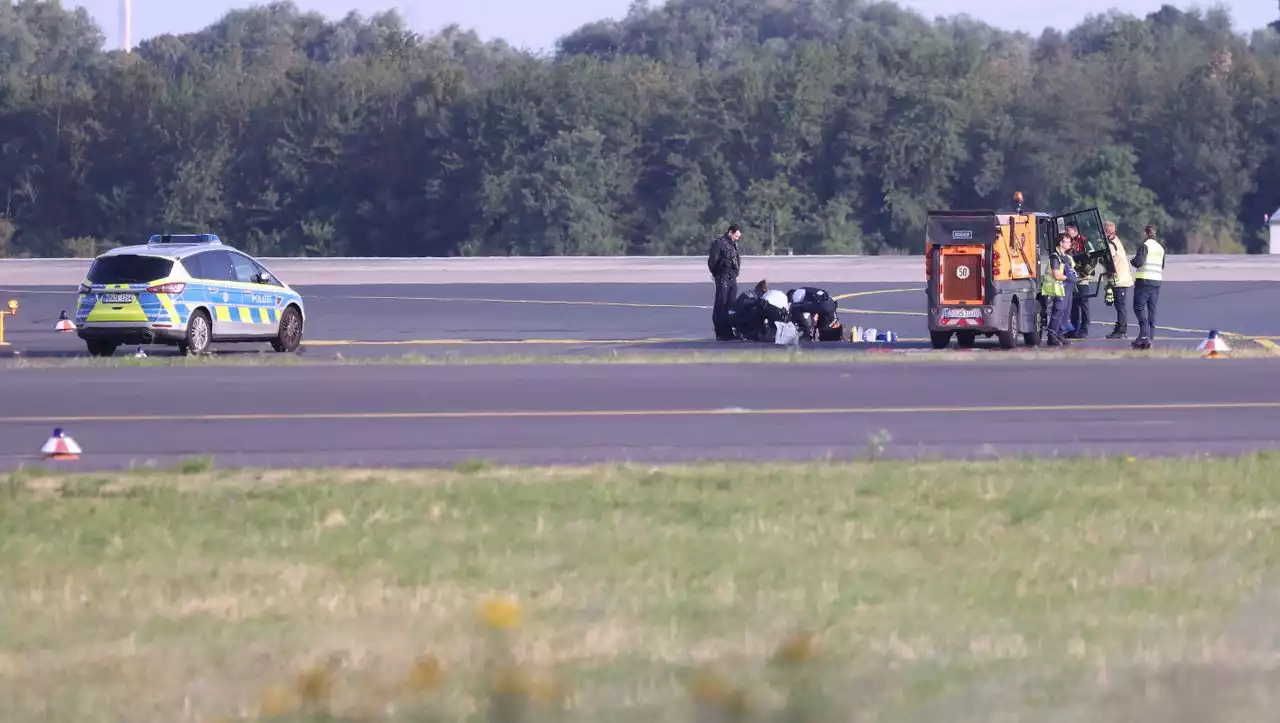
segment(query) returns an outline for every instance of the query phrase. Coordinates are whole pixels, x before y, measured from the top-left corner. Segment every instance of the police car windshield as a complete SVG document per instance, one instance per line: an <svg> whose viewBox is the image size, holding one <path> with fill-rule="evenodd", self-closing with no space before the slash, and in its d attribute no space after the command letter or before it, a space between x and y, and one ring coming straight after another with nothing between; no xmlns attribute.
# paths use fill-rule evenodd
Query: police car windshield
<svg viewBox="0 0 1280 723"><path fill-rule="evenodd" d="M174 262L170 259L149 256L131 255L108 256L97 259L89 270L87 278L90 284L127 284L146 283L170 276Z"/></svg>

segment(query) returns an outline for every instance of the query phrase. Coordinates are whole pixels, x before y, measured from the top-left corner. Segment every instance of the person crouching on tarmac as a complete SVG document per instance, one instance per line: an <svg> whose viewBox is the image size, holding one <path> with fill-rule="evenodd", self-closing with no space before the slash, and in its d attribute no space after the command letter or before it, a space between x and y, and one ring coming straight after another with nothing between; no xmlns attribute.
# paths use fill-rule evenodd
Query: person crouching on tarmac
<svg viewBox="0 0 1280 723"><path fill-rule="evenodd" d="M1069 346L1068 340L1064 337L1063 328L1068 310L1068 299L1067 290L1076 282L1071 251L1072 239L1067 233L1058 234L1056 250L1050 255L1049 273L1041 280L1040 294L1044 297L1044 317L1045 340L1048 346Z"/></svg>
<svg viewBox="0 0 1280 723"><path fill-rule="evenodd" d="M752 291L740 295L730 311L730 320L737 338L747 341L760 342L773 342L776 332L777 324L788 320L788 309L785 295L780 291L768 289L765 281L761 281Z"/></svg>
<svg viewBox="0 0 1280 723"><path fill-rule="evenodd" d="M726 319L735 338L742 340L754 340L762 323L763 311L763 297L769 291L766 280L760 280L752 290L741 293L730 305L726 313Z"/></svg>
<svg viewBox="0 0 1280 723"><path fill-rule="evenodd" d="M838 303L826 290L815 287L801 287L787 291L789 303L789 316L791 321L796 324L803 338L813 341L829 341L833 332L837 341L843 336L836 314ZM816 316L816 323L810 323L810 314Z"/></svg>

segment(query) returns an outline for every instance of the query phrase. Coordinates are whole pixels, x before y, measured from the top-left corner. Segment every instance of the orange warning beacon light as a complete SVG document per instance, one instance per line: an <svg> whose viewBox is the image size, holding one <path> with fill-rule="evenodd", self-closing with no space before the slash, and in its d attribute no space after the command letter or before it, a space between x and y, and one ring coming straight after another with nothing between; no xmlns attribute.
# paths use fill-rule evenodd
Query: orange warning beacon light
<svg viewBox="0 0 1280 723"><path fill-rule="evenodd" d="M4 326L5 316L10 315L16 315L19 307L19 303L17 299L8 300L7 309L0 311L0 347L10 346L4 339Z"/></svg>
<svg viewBox="0 0 1280 723"><path fill-rule="evenodd" d="M73 324L69 319L65 310L60 313L60 317L55 326L55 331L60 332L70 332L76 330Z"/></svg>
<svg viewBox="0 0 1280 723"><path fill-rule="evenodd" d="M42 448L41 452L46 459L63 460L78 460L82 451L79 445L60 428L55 428L52 435Z"/></svg>

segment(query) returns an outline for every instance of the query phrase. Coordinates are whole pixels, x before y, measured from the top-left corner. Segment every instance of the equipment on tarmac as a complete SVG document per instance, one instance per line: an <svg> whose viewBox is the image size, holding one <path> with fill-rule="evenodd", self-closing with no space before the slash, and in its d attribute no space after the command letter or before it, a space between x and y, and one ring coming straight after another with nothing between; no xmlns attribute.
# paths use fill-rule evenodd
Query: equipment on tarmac
<svg viewBox="0 0 1280 723"><path fill-rule="evenodd" d="M1198 346L1198 350L1206 352L1205 356L1208 358L1220 358L1225 356L1231 352L1231 348L1218 332L1218 330L1210 330L1207 337Z"/></svg>
<svg viewBox="0 0 1280 723"><path fill-rule="evenodd" d="M926 218L925 261L927 315L932 347L946 349L954 332L961 347L973 347L978 335L997 338L1002 349L1013 349L1021 336L1027 346L1039 346L1042 334L1040 279L1049 272L1049 258L1054 248L1056 236L1073 223L1079 230L1084 243L1073 259L1078 266L1101 263L1109 274L1113 271L1103 232L1101 215L1096 207L1056 215L1035 211L1024 211L1022 192L1013 194L1014 210L930 210ZM1090 282L1091 298L1098 294L1105 281Z"/></svg>
<svg viewBox="0 0 1280 723"><path fill-rule="evenodd" d="M774 344L782 346L793 346L798 345L801 335L799 329L794 323L788 321L775 324L775 333Z"/></svg>
<svg viewBox="0 0 1280 723"><path fill-rule="evenodd" d="M805 314L808 322L807 327L811 330L808 341L824 342L844 340L844 329L838 317L834 315L829 325L823 326L819 324L819 314L811 313Z"/></svg>
<svg viewBox="0 0 1280 723"><path fill-rule="evenodd" d="M42 454L46 459L61 460L78 460L82 452L78 444L60 428L55 428L52 435L41 449Z"/></svg>
<svg viewBox="0 0 1280 723"><path fill-rule="evenodd" d="M59 319L54 327L56 332L71 332L75 331L74 325L68 317L67 312L64 310L61 311Z"/></svg>

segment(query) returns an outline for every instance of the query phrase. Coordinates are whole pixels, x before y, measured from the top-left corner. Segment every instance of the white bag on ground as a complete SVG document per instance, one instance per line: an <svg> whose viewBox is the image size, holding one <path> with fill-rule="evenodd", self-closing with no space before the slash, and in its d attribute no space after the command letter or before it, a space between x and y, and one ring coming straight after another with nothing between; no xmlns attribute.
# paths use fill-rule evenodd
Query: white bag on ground
<svg viewBox="0 0 1280 723"><path fill-rule="evenodd" d="M800 337L800 333L798 328L793 322L784 322L776 324L775 340L775 344L780 345L792 345L797 344Z"/></svg>

